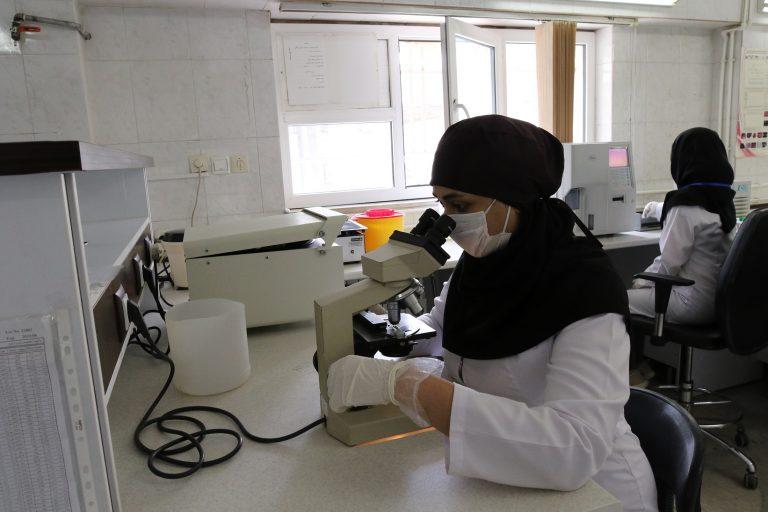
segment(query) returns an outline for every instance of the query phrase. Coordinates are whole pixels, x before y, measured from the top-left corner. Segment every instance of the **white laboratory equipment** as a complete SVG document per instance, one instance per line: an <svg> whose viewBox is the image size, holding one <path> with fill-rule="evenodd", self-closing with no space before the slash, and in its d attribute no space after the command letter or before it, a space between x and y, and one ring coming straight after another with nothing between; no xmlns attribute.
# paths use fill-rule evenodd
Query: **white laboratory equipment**
<svg viewBox="0 0 768 512"><path fill-rule="evenodd" d="M594 235L609 235L633 230L639 227L640 218L636 211L636 189L630 144L626 142L607 142L603 143L564 144L564 171L561 186L555 196L566 202Z"/></svg>
<svg viewBox="0 0 768 512"><path fill-rule="evenodd" d="M263 216L248 220L210 226L195 226L185 231L184 242L190 299L224 298L245 304L247 327L253 327L280 324L312 319L314 315L314 300L318 297L344 288L342 248L334 242L348 217L327 208L308 208L299 212Z"/></svg>
<svg viewBox="0 0 768 512"><path fill-rule="evenodd" d="M177 305L167 313L166 320L169 344L175 365L173 384L176 389L191 395L211 395L225 392L236 388L242 384L250 377L251 369L248 347L244 304L224 299L204 299L185 302Z"/></svg>

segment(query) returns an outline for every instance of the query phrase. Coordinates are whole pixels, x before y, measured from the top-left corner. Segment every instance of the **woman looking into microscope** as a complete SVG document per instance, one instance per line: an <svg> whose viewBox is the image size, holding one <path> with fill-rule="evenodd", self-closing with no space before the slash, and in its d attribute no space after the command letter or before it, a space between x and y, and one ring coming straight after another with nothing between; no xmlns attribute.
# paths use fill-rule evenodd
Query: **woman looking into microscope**
<svg viewBox="0 0 768 512"><path fill-rule="evenodd" d="M395 403L418 425L432 425L446 436L446 466L448 473L519 486L572 491L592 479L619 498L625 511L657 511L654 476L637 439L625 421L623 409L629 396L628 375L629 338L624 319L628 314L627 293L598 242L587 233L587 238L573 236L575 214L561 201L549 198L559 187L563 171L563 147L550 133L525 122L495 115L472 118L452 125L443 135L436 152L432 173L433 193L457 224L451 236L465 251L431 312L419 318L437 330L434 355L442 355L444 362L422 356L397 363L351 355L331 365L328 382L331 409L339 412L353 406Z"/></svg>

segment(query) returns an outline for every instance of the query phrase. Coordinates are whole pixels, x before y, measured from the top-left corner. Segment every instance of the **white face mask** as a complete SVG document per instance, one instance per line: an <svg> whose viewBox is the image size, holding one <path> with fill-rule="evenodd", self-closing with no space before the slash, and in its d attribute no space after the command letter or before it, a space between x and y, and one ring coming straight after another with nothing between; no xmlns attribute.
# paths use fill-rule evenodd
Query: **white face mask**
<svg viewBox="0 0 768 512"><path fill-rule="evenodd" d="M451 218L456 222L456 226L450 236L462 249L472 256L478 258L486 256L505 246L511 237L511 233L506 233L511 207L507 206L507 212L504 225L500 233L493 235L489 234L486 215L496 201L495 198L485 211L462 214L450 214Z"/></svg>

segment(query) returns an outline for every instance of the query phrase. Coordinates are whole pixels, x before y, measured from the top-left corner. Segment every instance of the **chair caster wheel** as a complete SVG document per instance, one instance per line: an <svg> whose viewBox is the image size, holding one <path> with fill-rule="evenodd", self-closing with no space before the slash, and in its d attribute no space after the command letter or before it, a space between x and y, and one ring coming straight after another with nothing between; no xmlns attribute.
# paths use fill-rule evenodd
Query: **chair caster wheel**
<svg viewBox="0 0 768 512"><path fill-rule="evenodd" d="M748 489L756 489L758 486L758 481L756 473L746 473L744 477L744 486Z"/></svg>
<svg viewBox="0 0 768 512"><path fill-rule="evenodd" d="M735 436L735 442L738 447L743 448L749 446L749 438L744 430L738 430Z"/></svg>

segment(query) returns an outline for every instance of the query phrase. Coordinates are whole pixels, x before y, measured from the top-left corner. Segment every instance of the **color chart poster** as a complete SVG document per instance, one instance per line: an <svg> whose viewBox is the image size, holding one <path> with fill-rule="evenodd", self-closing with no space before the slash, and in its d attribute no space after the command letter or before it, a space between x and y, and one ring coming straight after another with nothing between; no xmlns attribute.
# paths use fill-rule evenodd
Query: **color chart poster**
<svg viewBox="0 0 768 512"><path fill-rule="evenodd" d="M742 55L739 104L740 108L737 129L738 157L749 157L768 156L768 51L760 50L745 49Z"/></svg>

